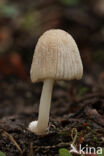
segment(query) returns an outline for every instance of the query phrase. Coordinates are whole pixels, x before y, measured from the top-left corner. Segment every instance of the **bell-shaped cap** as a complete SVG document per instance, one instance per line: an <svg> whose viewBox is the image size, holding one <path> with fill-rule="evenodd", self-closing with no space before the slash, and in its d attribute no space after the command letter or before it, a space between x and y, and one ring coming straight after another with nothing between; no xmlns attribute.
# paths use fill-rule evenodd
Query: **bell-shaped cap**
<svg viewBox="0 0 104 156"><path fill-rule="evenodd" d="M34 54L30 73L32 82L36 82L45 80L45 79L64 80L79 79L82 77L83 71L82 61L81 60L78 48L74 40L71 35L64 31L59 29L53 29L45 32L39 39L36 46Z"/></svg>

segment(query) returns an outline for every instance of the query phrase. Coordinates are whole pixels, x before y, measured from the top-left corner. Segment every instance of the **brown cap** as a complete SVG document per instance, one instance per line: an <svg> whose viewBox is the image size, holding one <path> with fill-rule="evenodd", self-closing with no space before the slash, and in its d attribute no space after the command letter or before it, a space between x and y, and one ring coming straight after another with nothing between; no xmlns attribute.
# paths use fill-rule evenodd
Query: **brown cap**
<svg viewBox="0 0 104 156"><path fill-rule="evenodd" d="M41 37L40 37L36 46L35 51L33 58L31 69L30 73L32 82L35 82L42 81L46 79L63 80L80 79L82 76L83 72L83 68L79 52L78 48L74 40L71 35L64 31L59 29L54 29L46 31Z"/></svg>

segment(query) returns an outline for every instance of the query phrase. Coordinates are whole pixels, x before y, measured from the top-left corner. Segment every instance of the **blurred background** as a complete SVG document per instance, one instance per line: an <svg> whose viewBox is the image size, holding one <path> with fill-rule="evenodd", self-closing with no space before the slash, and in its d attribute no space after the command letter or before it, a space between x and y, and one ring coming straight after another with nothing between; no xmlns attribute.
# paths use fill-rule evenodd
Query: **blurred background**
<svg viewBox="0 0 104 156"><path fill-rule="evenodd" d="M54 102L56 97L61 98L59 97L66 96L69 101L67 94L70 98L70 102L83 95L88 92L98 90L104 90L104 0L41 0L4 0L0 0L0 99L1 103L0 108L6 108L0 111L0 116L7 114L12 114L17 111L18 112L23 111L25 105L25 111L28 112L34 110L32 105L30 109L30 103L33 104L36 98L39 103L40 91L36 84L31 84L29 72L31 64L35 46L40 35L45 31L49 29L56 28L63 29L68 32L73 36L77 43L79 48L83 63L84 67L84 75L82 81L75 81L66 85L67 82L57 84L64 90L63 92L61 88L56 89L53 101ZM18 105L14 111L14 104ZM5 107L9 104L9 108ZM38 84L39 88L42 85ZM80 87L77 89L75 88Z"/></svg>

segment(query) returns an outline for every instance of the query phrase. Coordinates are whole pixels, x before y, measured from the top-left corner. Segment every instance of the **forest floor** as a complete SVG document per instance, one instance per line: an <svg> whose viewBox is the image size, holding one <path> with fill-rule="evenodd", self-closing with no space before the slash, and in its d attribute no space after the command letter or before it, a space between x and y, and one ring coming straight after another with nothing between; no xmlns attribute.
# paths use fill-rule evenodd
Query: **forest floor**
<svg viewBox="0 0 104 156"><path fill-rule="evenodd" d="M75 85L72 80L71 85L68 83L56 83L54 88L52 100L51 112L50 116L49 129L48 133L44 136L37 136L28 130L28 125L30 121L37 119L38 115L38 110L40 94L41 94L42 84L32 84L29 82L25 82L21 80L12 79L8 80L0 78L0 83L0 141L0 151L4 152L8 156L20 155L27 156L47 156L45 155L52 156L59 156L59 149L65 148L69 151L71 149L70 145L74 144L77 150L80 144L84 147L88 146L97 148L98 147L104 147L104 93L101 89L95 90L90 87L90 91L87 91L88 86L85 86L85 84L79 84L79 82L75 82Z"/></svg>

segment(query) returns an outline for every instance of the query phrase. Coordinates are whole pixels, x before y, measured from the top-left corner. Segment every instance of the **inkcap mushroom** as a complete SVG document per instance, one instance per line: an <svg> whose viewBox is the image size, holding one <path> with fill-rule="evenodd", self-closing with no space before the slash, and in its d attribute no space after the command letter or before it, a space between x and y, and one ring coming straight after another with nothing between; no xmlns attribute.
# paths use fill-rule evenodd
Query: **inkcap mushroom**
<svg viewBox="0 0 104 156"><path fill-rule="evenodd" d="M38 121L32 121L29 125L29 130L38 135L43 135L47 133L48 127L49 118L50 110L51 99L53 86L55 81L58 80L64 80L81 79L81 78L83 74L83 68L81 59L77 45L72 36L63 30L57 29L52 29L47 31L39 38L39 39L36 46L32 62L30 74L32 82L36 82L43 81L43 87L41 96L40 101L39 112Z"/></svg>

